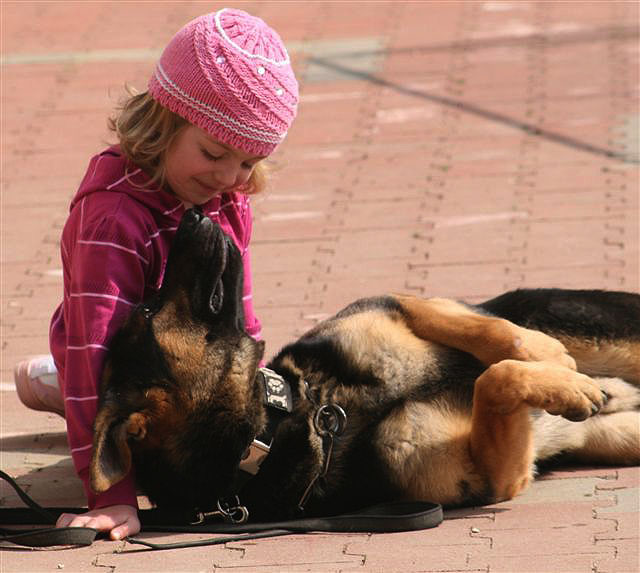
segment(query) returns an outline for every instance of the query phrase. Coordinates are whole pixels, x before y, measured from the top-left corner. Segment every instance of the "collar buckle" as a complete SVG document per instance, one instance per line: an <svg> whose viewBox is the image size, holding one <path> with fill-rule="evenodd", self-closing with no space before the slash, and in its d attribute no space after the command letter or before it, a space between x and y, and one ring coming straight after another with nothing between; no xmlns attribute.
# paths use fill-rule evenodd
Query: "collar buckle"
<svg viewBox="0 0 640 573"><path fill-rule="evenodd" d="M253 475L257 474L263 461L268 455L270 451L271 443L267 444L255 438L245 453L245 454L239 465L239 469L249 474Z"/></svg>
<svg viewBox="0 0 640 573"><path fill-rule="evenodd" d="M282 376L268 368L264 367L257 370L262 379L262 384L264 392L263 399L268 411L267 414L270 420L264 432L255 438L245 453L239 465L239 469L251 475L257 474L264 459L268 456L275 432L276 425L283 413L290 413L293 409L293 399L290 385Z"/></svg>

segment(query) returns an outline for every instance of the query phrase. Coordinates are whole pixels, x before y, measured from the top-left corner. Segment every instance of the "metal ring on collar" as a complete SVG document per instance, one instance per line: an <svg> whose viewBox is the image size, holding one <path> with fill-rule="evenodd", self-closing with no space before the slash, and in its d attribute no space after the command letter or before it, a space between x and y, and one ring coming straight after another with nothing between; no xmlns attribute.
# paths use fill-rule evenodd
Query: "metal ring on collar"
<svg viewBox="0 0 640 573"><path fill-rule="evenodd" d="M346 425L347 417L345 412L342 407L336 404L325 404L317 409L314 418L314 427L317 433L321 436L329 434L338 436L342 434Z"/></svg>

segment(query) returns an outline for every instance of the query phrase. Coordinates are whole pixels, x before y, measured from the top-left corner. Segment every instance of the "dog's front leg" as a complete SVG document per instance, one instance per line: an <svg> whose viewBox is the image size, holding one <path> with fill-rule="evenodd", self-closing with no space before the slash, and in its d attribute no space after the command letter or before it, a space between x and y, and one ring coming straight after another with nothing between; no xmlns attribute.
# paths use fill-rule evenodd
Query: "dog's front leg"
<svg viewBox="0 0 640 573"><path fill-rule="evenodd" d="M577 368L575 361L568 353L564 345L556 339L541 332L521 327L505 319L477 312L472 308L454 300L442 298L433 298L425 299L412 296L394 295L393 298L402 306L405 322L417 337L458 349L471 354L487 366L508 359L531 361L550 361L573 369Z"/></svg>
<svg viewBox="0 0 640 573"><path fill-rule="evenodd" d="M533 478L535 456L530 408L539 408L574 421L583 420L596 413L603 405L604 397L598 384L588 377L554 363L505 360L488 368L475 382L470 447L472 459L478 470L487 480L496 501L510 499L523 490Z"/></svg>

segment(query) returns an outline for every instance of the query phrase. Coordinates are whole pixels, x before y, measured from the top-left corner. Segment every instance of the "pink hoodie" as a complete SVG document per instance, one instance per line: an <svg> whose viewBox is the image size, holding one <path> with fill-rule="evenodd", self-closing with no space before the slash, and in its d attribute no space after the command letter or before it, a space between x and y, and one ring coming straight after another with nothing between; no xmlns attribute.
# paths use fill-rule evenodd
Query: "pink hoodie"
<svg viewBox="0 0 640 573"><path fill-rule="evenodd" d="M61 250L64 279L63 301L53 315L50 330L50 346L58 372L64 397L68 439L75 467L84 484L90 509L119 504L137 505L133 474L100 496L92 492L88 483L88 468L92 452L93 423L96 416L99 383L104 360L112 336L127 317L132 308L159 289L171 243L185 208L179 199L167 192L147 186L149 179L139 168L127 161L118 147L114 146L93 157L78 191L71 204L70 213L62 233ZM256 338L260 338L260 324L252 310L250 260L248 248L252 226L252 215L248 196L236 193L219 195L202 206L204 213L220 224L244 255L244 301L247 332Z"/></svg>

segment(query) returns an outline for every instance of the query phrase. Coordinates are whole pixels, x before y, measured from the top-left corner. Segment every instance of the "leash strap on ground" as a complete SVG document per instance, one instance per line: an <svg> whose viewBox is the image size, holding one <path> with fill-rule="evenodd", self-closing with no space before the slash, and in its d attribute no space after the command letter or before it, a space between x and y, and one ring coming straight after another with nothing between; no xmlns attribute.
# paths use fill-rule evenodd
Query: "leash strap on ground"
<svg viewBox="0 0 640 573"><path fill-rule="evenodd" d="M442 507L438 504L422 501L384 503L346 514L326 517L304 518L277 522L236 524L222 523L206 523L195 525L184 525L185 521L160 510L155 509L139 511L143 532L198 533L244 534L236 537L222 537L180 543L156 544L135 538L127 538L128 542L145 546L151 549L173 549L226 543L232 541L254 539L314 531L323 532L394 532L420 530L435 527L443 521ZM12 530L0 529L0 541L31 547L44 547L60 545L87 546L93 542L98 534L98 530L82 527ZM27 495L10 476L0 470L0 477L11 485L28 508L0 508L0 524L54 524L61 513L83 513L85 508L43 508Z"/></svg>
<svg viewBox="0 0 640 573"><path fill-rule="evenodd" d="M253 533L267 530L280 529L296 533L313 531L330 532L395 532L419 530L435 527L443 521L443 510L439 504L423 501L410 501L408 502L390 502L368 507L354 512L326 517L311 517L277 522L235 524L223 523L207 523L195 525L181 525L167 521L167 515L153 510L143 510L139 512L143 531L150 532L215 533Z"/></svg>
<svg viewBox="0 0 640 573"><path fill-rule="evenodd" d="M124 539L131 544L144 546L152 550L162 550L188 548L203 546L219 545L231 542L242 541L287 535L293 534L293 531L283 530L268 530L266 531L236 536L217 537L213 538L186 542L178 542L161 544L153 543L141 539L128 537Z"/></svg>
<svg viewBox="0 0 640 573"><path fill-rule="evenodd" d="M409 531L420 530L435 527L443 521L442 507L438 504L420 501L387 503L369 507L356 512L327 517L298 519L278 522L234 524L205 524L181 526L175 525L149 524L158 516L150 509L149 513L139 512L144 532L161 532L243 534L238 536L220 537L193 541L162 544L151 543L137 538L125 538L129 543L142 545L152 550L163 550L222 544L235 541L242 541L315 531L320 532L360 532L375 533Z"/></svg>
<svg viewBox="0 0 640 573"><path fill-rule="evenodd" d="M0 541L26 547L73 546L88 546L92 544L99 532L93 528L79 527L51 528L44 528L21 530L16 530L0 528ZM43 508L22 490L15 480L0 469L0 477L10 485L28 508L0 508L0 524L32 524L36 523L55 524L58 516L67 510L78 512L77 508Z"/></svg>

